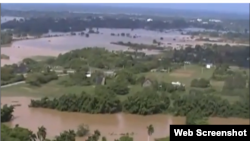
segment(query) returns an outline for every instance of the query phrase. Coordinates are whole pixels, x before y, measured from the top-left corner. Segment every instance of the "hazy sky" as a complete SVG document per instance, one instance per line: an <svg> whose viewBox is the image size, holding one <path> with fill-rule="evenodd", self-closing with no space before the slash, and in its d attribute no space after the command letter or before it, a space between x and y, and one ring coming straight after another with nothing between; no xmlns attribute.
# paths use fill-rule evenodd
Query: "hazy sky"
<svg viewBox="0 0 250 141"><path fill-rule="evenodd" d="M230 13L240 13L249 14L249 3L228 3L190 3L171 3L167 3L159 4L161 3L155 4L131 4L128 3L124 4L109 4L107 5L117 6L115 5L124 6L142 7L146 7L163 8L179 9L188 10L192 10L197 11L195 10L209 11L220 12L225 13L223 12Z"/></svg>
<svg viewBox="0 0 250 141"><path fill-rule="evenodd" d="M103 4L103 3L98 4L96 3L95 5L99 5L103 6L104 5L118 7L134 7L155 8L159 8L164 9L164 8L168 9L179 10L183 10L202 11L216 12L225 13L232 13L245 14L249 14L249 3L226 3L161 3L155 4L151 3L149 4L143 3L145 4L139 3L133 3L135 4L129 3L121 3L117 4L113 3L106 4L108 3ZM7 4L2 4L2 7L5 7L3 6ZM82 5L80 4L76 4L76 2L75 5ZM36 4L37 6L42 4ZM21 5L26 5L24 4L18 4ZM94 5L93 2L91 5ZM12 4L8 4L6 5L10 5ZM74 4L70 4L70 5L74 5Z"/></svg>

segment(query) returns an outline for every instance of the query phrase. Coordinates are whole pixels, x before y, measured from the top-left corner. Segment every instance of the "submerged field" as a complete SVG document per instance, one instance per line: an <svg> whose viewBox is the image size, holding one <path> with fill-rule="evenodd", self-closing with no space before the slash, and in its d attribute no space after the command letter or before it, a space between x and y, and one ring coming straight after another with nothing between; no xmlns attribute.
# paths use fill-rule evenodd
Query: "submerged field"
<svg viewBox="0 0 250 141"><path fill-rule="evenodd" d="M162 46L166 48L172 47L175 48L185 47L188 45L196 46L197 44L202 45L205 43L211 43L209 42L197 41L190 39L190 35L182 35L176 31L172 31L167 33L163 33L159 32L146 30L142 29L137 29L132 31L129 29L113 29L99 28L99 34L91 34L87 37L79 35L71 36L70 33L49 33L52 35L59 35L59 37L50 37L35 39L31 39L16 41L11 44L7 47L1 48L1 52L11 57L8 61L4 60L3 62L1 59L1 65L5 64L9 64L16 63L27 57L40 56L56 56L60 53L64 53L71 50L83 48L88 47L100 47L108 49L106 50L119 51L127 51L129 47L125 46L111 44L111 42L117 42L121 41L125 43L149 44L147 45L153 44L153 40L155 40L162 43ZM143 50L141 51L149 55L152 54L159 54L159 50ZM121 33L130 35L129 37L125 36L120 36ZM216 44L227 44L226 42L216 42ZM111 34L115 34L115 36L111 36ZM133 38L133 36L137 36L137 38ZM233 45L237 45L229 43L228 44ZM189 30L192 31L192 29Z"/></svg>

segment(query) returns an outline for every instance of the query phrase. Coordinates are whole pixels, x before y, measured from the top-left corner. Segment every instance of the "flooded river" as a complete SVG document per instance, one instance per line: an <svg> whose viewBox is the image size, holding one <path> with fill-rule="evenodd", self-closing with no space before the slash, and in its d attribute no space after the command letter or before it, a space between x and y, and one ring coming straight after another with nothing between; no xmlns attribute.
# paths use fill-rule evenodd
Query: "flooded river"
<svg viewBox="0 0 250 141"><path fill-rule="evenodd" d="M135 141L140 141L147 140L147 132L146 127L150 124L154 125L155 131L152 138L158 138L167 136L169 133L169 124L185 124L185 118L181 117L175 117L164 115L142 116L133 115L127 114L101 115L96 115L77 113L61 112L53 110L36 108L27 108L31 98L23 97L1 97L1 105L6 104L21 104L21 106L15 108L14 115L14 120L7 124L11 126L18 124L23 127L25 127L36 132L38 126L46 126L47 130L48 137L52 137L58 134L64 130L71 129L76 129L78 125L83 124L87 124L92 131L96 129L101 131L102 135L106 136L108 140L112 141L117 138L118 138L121 133L134 133L133 138L134 136ZM211 118L210 121L211 124L249 124L249 120L245 119L230 118L226 119L220 118ZM76 139L79 141L84 139Z"/></svg>

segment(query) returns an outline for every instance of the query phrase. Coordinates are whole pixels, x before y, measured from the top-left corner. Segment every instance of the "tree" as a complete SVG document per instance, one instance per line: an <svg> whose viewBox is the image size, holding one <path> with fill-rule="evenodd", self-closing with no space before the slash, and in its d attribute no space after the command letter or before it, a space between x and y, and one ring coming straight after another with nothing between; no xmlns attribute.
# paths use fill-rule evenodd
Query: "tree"
<svg viewBox="0 0 250 141"><path fill-rule="evenodd" d="M129 93L128 82L124 79L126 78L120 77L118 78L112 82L108 85L108 88L114 92L115 93L119 95L125 95Z"/></svg>
<svg viewBox="0 0 250 141"><path fill-rule="evenodd" d="M157 42L154 38L153 43L154 44L158 43Z"/></svg>
<svg viewBox="0 0 250 141"><path fill-rule="evenodd" d="M37 137L39 140L40 141L45 141L47 133L46 130L47 129L43 126L39 127L38 126Z"/></svg>
<svg viewBox="0 0 250 141"><path fill-rule="evenodd" d="M148 141L150 141L150 138L153 133L154 133L154 129L153 125L150 124L147 128L148 137Z"/></svg>
<svg viewBox="0 0 250 141"><path fill-rule="evenodd" d="M81 137L85 136L89 134L89 126L84 124L80 125L79 124L76 134L77 136Z"/></svg>
<svg viewBox="0 0 250 141"><path fill-rule="evenodd" d="M133 138L127 135L124 135L119 138L120 139L114 140L117 141L133 141Z"/></svg>
<svg viewBox="0 0 250 141"><path fill-rule="evenodd" d="M5 104L5 106L4 104L2 108L1 106L1 122L7 122L11 120L13 116L13 114L12 114L14 111L14 106L9 106Z"/></svg>
<svg viewBox="0 0 250 141"><path fill-rule="evenodd" d="M186 117L186 124L189 125L204 125L208 124L208 122L207 118L202 116L202 114L197 111L192 111L188 113Z"/></svg>

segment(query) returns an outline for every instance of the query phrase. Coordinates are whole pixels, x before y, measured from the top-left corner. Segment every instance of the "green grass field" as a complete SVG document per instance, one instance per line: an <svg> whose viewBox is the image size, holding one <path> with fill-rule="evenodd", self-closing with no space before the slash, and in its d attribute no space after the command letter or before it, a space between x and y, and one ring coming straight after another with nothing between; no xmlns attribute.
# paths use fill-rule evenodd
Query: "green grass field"
<svg viewBox="0 0 250 141"><path fill-rule="evenodd" d="M157 81L168 82L178 81L180 82L186 86L188 89L190 86L190 84L193 79L203 78L210 79L213 73L215 68L207 69L203 67L195 65L186 65L185 67L181 68L170 73L164 72L150 72L143 74L145 75L149 78L159 80ZM221 90L222 86L223 88L224 82L222 81L210 81L212 87L218 90Z"/></svg>

